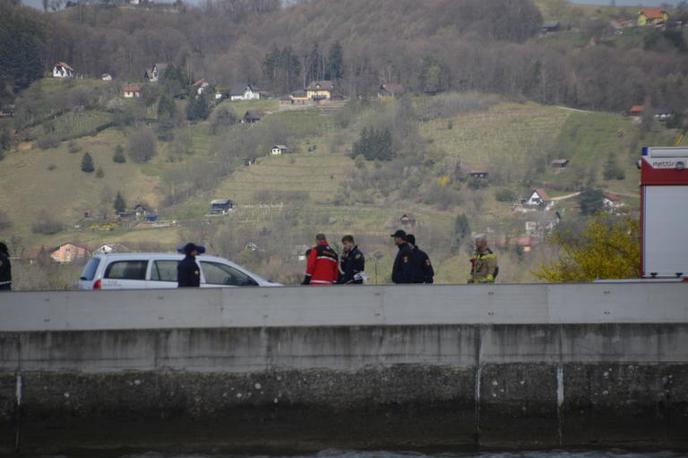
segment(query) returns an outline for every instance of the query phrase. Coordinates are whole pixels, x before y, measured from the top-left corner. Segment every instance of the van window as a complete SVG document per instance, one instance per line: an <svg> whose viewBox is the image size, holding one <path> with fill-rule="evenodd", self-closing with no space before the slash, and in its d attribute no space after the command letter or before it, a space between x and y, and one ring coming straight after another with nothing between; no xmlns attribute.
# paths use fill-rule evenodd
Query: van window
<svg viewBox="0 0 688 458"><path fill-rule="evenodd" d="M151 273L151 281L177 282L177 267L180 261L174 260L163 260L161 261L154 261Z"/></svg>
<svg viewBox="0 0 688 458"><path fill-rule="evenodd" d="M81 273L80 280L89 281L93 280L95 276L98 267L100 263L100 258L96 257L92 257L88 262Z"/></svg>
<svg viewBox="0 0 688 458"><path fill-rule="evenodd" d="M206 284L233 286L257 286L257 282L247 275L240 271L229 266L223 264L211 262L207 262L202 261L201 264L205 278Z"/></svg>
<svg viewBox="0 0 688 458"><path fill-rule="evenodd" d="M144 260L133 260L129 261L117 261L110 264L108 266L105 273L104 278L109 279L143 280L145 280L147 265L148 261Z"/></svg>

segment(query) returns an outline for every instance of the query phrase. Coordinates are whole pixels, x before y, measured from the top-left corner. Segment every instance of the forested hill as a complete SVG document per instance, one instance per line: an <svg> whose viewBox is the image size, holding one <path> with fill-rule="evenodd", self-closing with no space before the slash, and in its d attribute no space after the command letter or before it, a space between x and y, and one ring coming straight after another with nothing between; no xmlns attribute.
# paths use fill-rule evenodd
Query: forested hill
<svg viewBox="0 0 688 458"><path fill-rule="evenodd" d="M250 82L277 95L303 87L303 82L328 76L329 54L338 53L340 89L348 94L374 94L381 81L400 83L416 92L435 93L445 90L476 90L589 109L618 111L650 99L654 105L682 112L688 99L688 66L683 39L658 32L656 39L623 48L599 39L609 33L603 22L579 14L564 2L554 2L566 28L579 31L574 40L541 40L538 33L543 20L539 9L529 0L423 0L310 0L282 8L280 0L212 0L199 7L178 5L172 9L81 5L56 13L43 14L17 6L16 0L0 0L0 22L3 95L6 100L57 61L66 61L81 74L94 77L106 72L120 80L137 82L154 62L172 63L188 70L190 79L203 78L216 85L230 86L237 83ZM271 57L278 66L266 66Z"/></svg>

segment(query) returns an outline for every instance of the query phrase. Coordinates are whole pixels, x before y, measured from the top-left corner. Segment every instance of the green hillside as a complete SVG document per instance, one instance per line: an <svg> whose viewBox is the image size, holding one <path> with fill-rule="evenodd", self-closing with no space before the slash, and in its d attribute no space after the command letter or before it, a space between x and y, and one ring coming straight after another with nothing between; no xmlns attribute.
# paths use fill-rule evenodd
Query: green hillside
<svg viewBox="0 0 688 458"><path fill-rule="evenodd" d="M202 122L183 122L157 141L155 157L144 163L135 163L129 155L125 163L114 163L113 154L119 144L128 152L130 138L148 125L157 133L159 120L142 120L94 131L94 126L118 115L98 104L75 115L68 112L54 117L53 125L69 125L70 140L57 141L57 147L39 148L42 122L17 131L28 139L7 154L0 169L0 207L12 223L0 236L11 240L24 255L68 241L95 247L104 242L121 242L131 249L173 249L181 240L193 239L207 243L212 252L238 260L265 275L284 282L296 281L304 266L297 260L303 245L309 244L314 233L323 230L336 240L345 233L354 233L368 254L379 282L387 281L394 252L388 234L400 225L399 218L406 213L416 221L412 229L437 266L439 282L463 282L467 271L468 241L456 246L453 224L457 214L467 214L473 232L487 232L494 242L524 235L524 221L553 218L552 212L514 213L514 205L535 187L545 188L552 197L569 196L589 185L622 194L628 212L637 209L637 155L642 144L672 144L679 133L658 124L645 128L638 120L611 113L588 112L561 107L506 101L490 94L450 94L401 100L336 103L319 107L281 107L275 100L252 103L223 102L214 112L225 106L240 116L249 108L263 112L263 119L256 125L233 124L213 130L214 116ZM369 161L350 155L364 127L392 129L396 158L391 161ZM503 282L533 280L530 270L550 253L544 243L525 254L514 247L501 250ZM141 202L160 215L157 224L119 220L113 207L115 193L121 192L130 208ZM206 217L210 199L229 198L236 202L237 210L229 217ZM576 197L569 197L554 206L568 219L578 219ZM64 225L54 234L38 233L35 226L47 217ZM605 180L604 167L611 154L625 177ZM79 164L87 151L104 176L82 172ZM287 143L291 152L280 156L269 155L274 143ZM548 164L559 157L571 160L567 169L555 170ZM490 173L487 180L473 182L468 173L481 170ZM71 278L63 270L55 284L68 286ZM137 111L151 113L138 101L128 101ZM498 191L510 191L511 199L497 199ZM257 158L247 166L244 157ZM86 128L80 119L91 120Z"/></svg>

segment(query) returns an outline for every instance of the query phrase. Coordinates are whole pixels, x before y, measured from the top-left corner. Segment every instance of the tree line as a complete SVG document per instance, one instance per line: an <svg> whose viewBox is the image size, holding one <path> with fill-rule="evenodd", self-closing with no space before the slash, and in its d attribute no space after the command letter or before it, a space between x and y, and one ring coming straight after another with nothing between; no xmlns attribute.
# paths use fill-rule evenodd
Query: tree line
<svg viewBox="0 0 688 458"><path fill-rule="evenodd" d="M176 14L144 9L125 9L82 4L56 13L42 14L17 5L13 0L0 0L0 37L14 45L0 49L0 79L6 98L25 87L56 61L68 61L79 73L94 76L107 72L122 80L142 80L144 71L157 61L172 64L194 78L202 77L220 87L247 82L279 95L298 89L314 79L337 79L339 91L347 95L374 95L381 82L401 83L413 92L435 94L446 90L491 92L553 104L562 104L594 110L625 110L629 105L647 102L679 112L684 110L688 96L688 61L685 43L679 37L661 32L652 33L637 47L616 47L613 41L584 46L572 41L537 39L543 17L531 0L479 0L418 2L413 0L309 0L282 7L279 1L210 0L197 7L183 7ZM580 33L595 35L600 29L582 24Z"/></svg>

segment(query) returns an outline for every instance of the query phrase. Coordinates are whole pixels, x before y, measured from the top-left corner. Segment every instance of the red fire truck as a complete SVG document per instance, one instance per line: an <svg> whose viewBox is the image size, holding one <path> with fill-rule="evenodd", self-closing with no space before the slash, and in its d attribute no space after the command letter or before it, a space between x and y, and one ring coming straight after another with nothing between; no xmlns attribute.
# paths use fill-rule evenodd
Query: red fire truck
<svg viewBox="0 0 688 458"><path fill-rule="evenodd" d="M642 234L641 271L643 278L688 278L688 147L647 147L643 148L641 164L641 228Z"/></svg>

